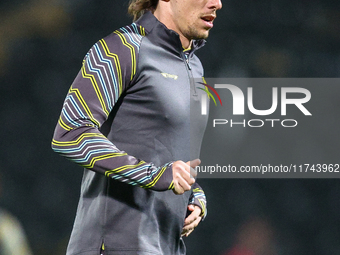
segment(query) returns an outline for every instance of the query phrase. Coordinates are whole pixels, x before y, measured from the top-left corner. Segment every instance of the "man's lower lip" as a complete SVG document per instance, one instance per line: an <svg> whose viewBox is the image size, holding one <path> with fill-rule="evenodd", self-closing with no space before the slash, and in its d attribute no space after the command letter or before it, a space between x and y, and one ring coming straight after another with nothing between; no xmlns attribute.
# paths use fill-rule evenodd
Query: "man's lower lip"
<svg viewBox="0 0 340 255"><path fill-rule="evenodd" d="M213 23L209 21L206 21L202 19L204 23L205 23L207 27L212 28L213 27Z"/></svg>

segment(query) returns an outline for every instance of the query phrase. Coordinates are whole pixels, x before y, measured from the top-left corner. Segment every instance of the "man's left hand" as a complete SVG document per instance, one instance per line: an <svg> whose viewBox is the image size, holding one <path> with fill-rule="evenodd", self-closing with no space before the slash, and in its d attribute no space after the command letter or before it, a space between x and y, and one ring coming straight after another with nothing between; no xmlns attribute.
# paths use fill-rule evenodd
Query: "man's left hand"
<svg viewBox="0 0 340 255"><path fill-rule="evenodd" d="M184 226L182 230L181 236L184 237L182 236L188 237L191 233L198 225L200 222L202 218L203 217L200 217L201 212L201 208L195 205L191 205L188 205L188 210L191 211L191 212L184 222Z"/></svg>

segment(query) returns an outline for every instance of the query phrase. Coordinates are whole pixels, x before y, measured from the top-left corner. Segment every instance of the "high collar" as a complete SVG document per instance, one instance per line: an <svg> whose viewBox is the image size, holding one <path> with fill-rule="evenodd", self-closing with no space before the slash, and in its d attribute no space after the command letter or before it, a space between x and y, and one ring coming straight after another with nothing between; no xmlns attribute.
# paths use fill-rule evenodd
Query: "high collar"
<svg viewBox="0 0 340 255"><path fill-rule="evenodd" d="M151 33L155 33L160 40L157 40L160 45L164 45L172 48L179 53L183 52L183 49L179 34L173 30L169 29L162 23L148 10L144 15L139 18L135 23L140 25L146 30L146 34ZM191 51L190 55L192 55L195 51L204 46L206 41L203 39L198 40L193 40L191 47Z"/></svg>

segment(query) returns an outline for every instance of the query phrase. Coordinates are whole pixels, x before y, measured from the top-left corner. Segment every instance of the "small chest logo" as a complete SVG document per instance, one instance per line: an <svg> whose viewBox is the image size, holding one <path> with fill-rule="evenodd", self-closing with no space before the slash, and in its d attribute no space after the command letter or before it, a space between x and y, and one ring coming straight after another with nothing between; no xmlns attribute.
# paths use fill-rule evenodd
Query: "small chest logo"
<svg viewBox="0 0 340 255"><path fill-rule="evenodd" d="M176 80L178 79L178 76L176 75L166 73L162 72L164 73L161 73L163 77L168 78L170 78Z"/></svg>

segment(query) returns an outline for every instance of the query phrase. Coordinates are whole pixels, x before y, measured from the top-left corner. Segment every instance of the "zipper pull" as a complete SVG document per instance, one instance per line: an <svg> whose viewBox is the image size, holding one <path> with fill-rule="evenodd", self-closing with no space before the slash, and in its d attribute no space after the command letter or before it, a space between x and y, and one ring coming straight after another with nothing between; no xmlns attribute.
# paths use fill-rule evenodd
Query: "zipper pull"
<svg viewBox="0 0 340 255"><path fill-rule="evenodd" d="M187 57L186 62L188 66L189 70L191 70L191 66L189 61L189 57L188 59Z"/></svg>

